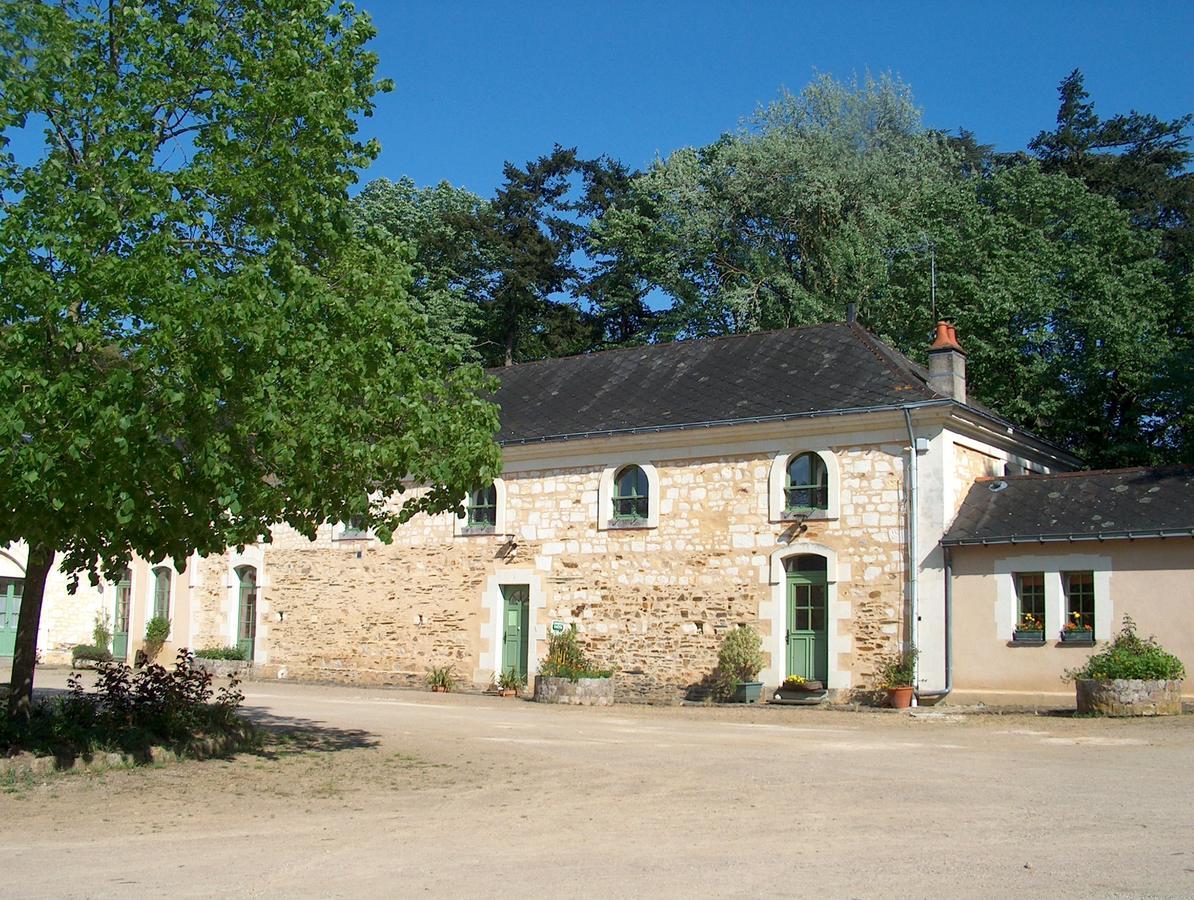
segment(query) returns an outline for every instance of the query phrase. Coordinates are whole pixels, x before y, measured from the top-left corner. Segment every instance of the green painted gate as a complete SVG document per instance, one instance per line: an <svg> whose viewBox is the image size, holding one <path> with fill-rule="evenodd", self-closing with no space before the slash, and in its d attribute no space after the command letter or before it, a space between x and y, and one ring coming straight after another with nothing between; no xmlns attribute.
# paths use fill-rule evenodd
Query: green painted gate
<svg viewBox="0 0 1194 900"><path fill-rule="evenodd" d="M15 648L16 635L23 590L23 579L13 578L0 578L0 656L12 656Z"/></svg>
<svg viewBox="0 0 1194 900"><path fill-rule="evenodd" d="M131 594L131 570L126 569L120 581L116 587L115 606L113 615L112 638L112 646L111 650L113 657L119 660L127 660L128 652L128 637Z"/></svg>
<svg viewBox="0 0 1194 900"><path fill-rule="evenodd" d="M504 601L503 640L501 672L505 673L513 669L518 676L525 678L528 673L529 603L529 585L503 585L501 589Z"/></svg>
<svg viewBox="0 0 1194 900"><path fill-rule="evenodd" d="M256 619L257 589L256 569L251 566L244 566L236 569L239 585L238 619L237 634L237 646L241 650L243 659L251 661L254 659Z"/></svg>
<svg viewBox="0 0 1194 900"><path fill-rule="evenodd" d="M817 571L813 564L803 563L805 567L789 569L787 576L787 674L827 683L828 665L827 612L827 581L824 569L824 560L821 560L821 570ZM801 556L799 560L809 559Z"/></svg>

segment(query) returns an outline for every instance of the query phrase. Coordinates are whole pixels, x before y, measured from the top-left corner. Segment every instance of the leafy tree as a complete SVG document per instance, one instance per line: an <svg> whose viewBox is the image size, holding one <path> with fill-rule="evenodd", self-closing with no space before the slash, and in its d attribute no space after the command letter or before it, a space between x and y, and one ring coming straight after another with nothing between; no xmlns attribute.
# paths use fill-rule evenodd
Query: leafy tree
<svg viewBox="0 0 1194 900"><path fill-rule="evenodd" d="M953 159L943 138L920 127L920 116L906 87L887 76L843 85L826 76L819 78L798 96L787 94L757 114L739 134L727 135L706 148L681 150L654 165L635 185L633 205L608 216L598 229L600 242L630 256L655 284L675 298L675 306L665 317L664 332L689 337L838 319L848 302L865 303L886 279L889 249L923 241L924 224L915 207L923 195L949 183Z"/></svg>
<svg viewBox="0 0 1194 900"><path fill-rule="evenodd" d="M367 18L327 0L199 0L94 4L0 1L0 290L0 484L0 544L24 540L29 551L8 711L15 716L28 710L44 581L57 557L67 571L117 574L132 554L176 561L265 538L278 521L311 536L320 523L359 516L383 537L416 512L449 509L471 484L497 470L496 411L477 394L486 384L478 368L459 365L459 353L431 344L426 320L409 309L407 263L355 238L346 190L378 149L356 137L355 117L371 112L376 59L363 46L375 33ZM45 135L41 151L19 160L8 143L11 132ZM402 504L388 502L412 480L428 488Z"/></svg>
<svg viewBox="0 0 1194 900"><path fill-rule="evenodd" d="M458 343L462 352L473 353L483 327L476 299L485 294L495 262L479 226L488 204L476 194L443 181L434 187L418 188L411 179L403 177L397 183L384 178L370 182L353 201L353 213L366 241L391 254L404 254L412 268L411 305L428 317L435 343L443 345Z"/></svg>

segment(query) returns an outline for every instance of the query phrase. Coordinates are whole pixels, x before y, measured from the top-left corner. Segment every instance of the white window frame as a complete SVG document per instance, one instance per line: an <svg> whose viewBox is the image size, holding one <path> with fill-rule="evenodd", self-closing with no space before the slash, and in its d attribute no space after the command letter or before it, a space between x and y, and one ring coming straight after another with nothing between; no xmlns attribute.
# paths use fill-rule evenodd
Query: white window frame
<svg viewBox="0 0 1194 900"><path fill-rule="evenodd" d="M470 497L466 494L461 501L461 505L466 509L466 515L460 517L452 513L453 527L453 535L457 537L490 536L495 534L500 535L507 535L506 492L504 481L501 477L494 477L493 482L495 490L495 525L493 529L485 529L469 530L468 525L467 509Z"/></svg>
<svg viewBox="0 0 1194 900"><path fill-rule="evenodd" d="M1101 641L1111 640L1114 608L1110 587L1112 565L1110 556L1090 554L1078 554L1051 556L1027 554L1006 557L996 560L994 567L996 582L996 613L995 617L996 637L1003 642L1009 642L1019 614L1019 604L1015 574L1023 572L1043 572L1045 597L1045 642L1057 642L1066 618L1066 598L1062 581L1062 573L1073 571L1092 571L1094 576L1095 602L1095 619L1094 640Z"/></svg>
<svg viewBox="0 0 1194 900"><path fill-rule="evenodd" d="M768 485L769 507L769 522L780 523L791 520L792 516L786 513L786 482L788 465L794 458L805 453L812 453L819 457L825 466L828 481L827 498L827 507L823 510L814 510L806 517L810 520L832 521L840 518L840 469L835 454L830 450L811 447L780 451L773 458L769 473Z"/></svg>
<svg viewBox="0 0 1194 900"><path fill-rule="evenodd" d="M637 459L624 459L614 465L606 466L601 473L598 488L598 514L597 527L599 531L618 530L637 530L658 528L659 522L660 486L658 471L652 463ZM618 522L614 519L612 503L615 476L623 469L632 465L637 466L644 472L648 483L648 514L645 520L634 522Z"/></svg>

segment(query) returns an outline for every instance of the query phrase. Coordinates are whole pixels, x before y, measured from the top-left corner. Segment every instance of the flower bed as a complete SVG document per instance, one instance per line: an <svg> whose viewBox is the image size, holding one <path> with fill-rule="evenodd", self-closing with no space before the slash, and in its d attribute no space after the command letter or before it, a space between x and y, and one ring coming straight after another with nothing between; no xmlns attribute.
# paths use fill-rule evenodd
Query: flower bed
<svg viewBox="0 0 1194 900"><path fill-rule="evenodd" d="M1162 649L1153 638L1139 638L1131 617L1125 616L1122 628L1107 649L1091 657L1083 667L1067 671L1066 677L1075 682L1078 713L1114 716L1142 716L1173 715L1181 713L1181 689L1185 671L1183 663L1176 657Z"/></svg>
<svg viewBox="0 0 1194 900"><path fill-rule="evenodd" d="M1076 682L1076 698L1078 713L1121 717L1175 715L1181 714L1181 695L1183 682L1179 680L1125 679L1098 680L1079 678Z"/></svg>

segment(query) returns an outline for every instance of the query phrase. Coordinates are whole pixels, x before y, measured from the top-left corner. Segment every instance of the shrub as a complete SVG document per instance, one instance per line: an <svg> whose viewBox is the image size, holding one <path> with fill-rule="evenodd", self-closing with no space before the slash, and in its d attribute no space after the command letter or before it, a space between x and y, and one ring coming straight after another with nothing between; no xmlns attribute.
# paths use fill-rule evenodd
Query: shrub
<svg viewBox="0 0 1194 900"><path fill-rule="evenodd" d="M1088 679L1099 680L1128 679L1151 680L1182 680L1185 675L1185 667L1179 658L1161 648L1153 637L1143 638L1137 636L1135 622L1125 614L1121 630L1105 650L1090 657L1083 667L1068 670L1065 675L1066 680Z"/></svg>
<svg viewBox="0 0 1194 900"><path fill-rule="evenodd" d="M613 676L613 670L597 668L586 657L580 645L576 626L573 623L567 631L559 634L551 634L548 639L548 649L546 657L540 663L539 674L546 677L562 677L574 682L582 678L607 678Z"/></svg>
<svg viewBox="0 0 1194 900"><path fill-rule="evenodd" d="M455 686L456 682L453 664L440 667L431 667L427 669L426 681L429 687L434 688L441 688L446 691L451 691Z"/></svg>
<svg viewBox="0 0 1194 900"><path fill-rule="evenodd" d="M724 699L734 692L739 683L754 682L766 662L766 657L761 648L762 644L760 636L755 629L747 625L741 625L732 629L726 634L718 655L718 661L713 680L713 694L720 699Z"/></svg>
<svg viewBox="0 0 1194 900"><path fill-rule="evenodd" d="M498 687L503 690L518 690L526 686L527 680L525 675L520 675L512 668L502 672L498 680Z"/></svg>
<svg viewBox="0 0 1194 900"><path fill-rule="evenodd" d="M11 720L0 717L0 751L22 750L70 756L89 755L98 751L142 752L151 745L165 745L181 749L196 736L224 733L243 724L236 712L244 697L235 678L213 698L210 674L194 666L188 650L181 649L172 671L154 664L136 672L122 661L102 660L96 662L96 689L92 692L85 691L77 674L69 676L67 696L36 702L28 719Z"/></svg>
<svg viewBox="0 0 1194 900"><path fill-rule="evenodd" d="M72 648L71 652L72 664L82 661L107 661L113 658L106 646L97 646L81 644Z"/></svg>
<svg viewBox="0 0 1194 900"><path fill-rule="evenodd" d="M93 629L93 636L92 647L106 649L111 646L112 638L112 633L108 625L108 619L106 614L102 612L97 612Z"/></svg>
<svg viewBox="0 0 1194 900"><path fill-rule="evenodd" d="M881 687L885 688L915 686L915 665L920 651L915 647L910 647L899 653L893 654L886 657L881 661L877 674L878 679Z"/></svg>
<svg viewBox="0 0 1194 900"><path fill-rule="evenodd" d="M143 651L148 661L152 663L162 648L170 633L170 620L160 616L155 616L146 623L145 641Z"/></svg>
<svg viewBox="0 0 1194 900"><path fill-rule="evenodd" d="M194 655L199 658L215 660L226 660L243 661L245 657L244 651L239 647L235 645L226 645L224 646L213 646L200 649L196 651Z"/></svg>

